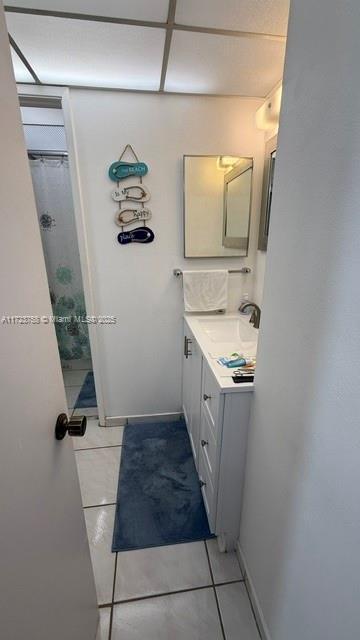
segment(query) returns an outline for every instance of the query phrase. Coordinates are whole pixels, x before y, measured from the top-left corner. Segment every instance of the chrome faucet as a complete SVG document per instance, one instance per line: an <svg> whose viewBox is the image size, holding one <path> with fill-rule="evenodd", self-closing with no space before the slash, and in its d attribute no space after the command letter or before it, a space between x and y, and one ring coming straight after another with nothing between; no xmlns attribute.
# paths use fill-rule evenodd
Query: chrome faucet
<svg viewBox="0 0 360 640"><path fill-rule="evenodd" d="M239 308L240 313L244 313L247 308L251 308L253 309L249 322L253 324L254 328L259 328L260 322L261 312L260 308L256 303L250 302L245 302L247 303L242 303Z"/></svg>

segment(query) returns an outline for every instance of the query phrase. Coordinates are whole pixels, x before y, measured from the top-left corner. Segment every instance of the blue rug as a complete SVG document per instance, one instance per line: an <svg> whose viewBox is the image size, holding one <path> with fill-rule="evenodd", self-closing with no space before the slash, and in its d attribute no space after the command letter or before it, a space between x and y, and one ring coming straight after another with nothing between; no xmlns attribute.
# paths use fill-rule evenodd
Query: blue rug
<svg viewBox="0 0 360 640"><path fill-rule="evenodd" d="M208 523L185 422L182 420L175 422L127 425L124 432L112 548L113 552L168 545L206 539L212 537Z"/></svg>
<svg viewBox="0 0 360 640"><path fill-rule="evenodd" d="M97 403L95 389L94 376L92 371L87 374L75 404L75 408L80 408L97 407Z"/></svg>

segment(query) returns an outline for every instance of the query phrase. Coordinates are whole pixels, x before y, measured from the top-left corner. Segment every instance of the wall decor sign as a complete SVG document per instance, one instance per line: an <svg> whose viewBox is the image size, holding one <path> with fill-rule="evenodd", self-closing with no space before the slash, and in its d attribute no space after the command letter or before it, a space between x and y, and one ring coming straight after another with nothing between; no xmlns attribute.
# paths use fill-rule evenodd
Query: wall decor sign
<svg viewBox="0 0 360 640"><path fill-rule="evenodd" d="M149 191L146 186L142 185L130 185L121 189L116 189L112 191L111 196L114 201L118 202L125 201L146 202L150 199L150 195Z"/></svg>
<svg viewBox="0 0 360 640"><path fill-rule="evenodd" d="M114 181L118 181L127 178L131 176L144 176L148 172L148 168L146 164L141 162L131 163L120 161L112 163L109 169L109 177Z"/></svg>
<svg viewBox="0 0 360 640"><path fill-rule="evenodd" d="M150 220L152 215L150 210L146 208L142 208L138 209L124 209L117 212L115 219L116 224L120 226L125 226L130 224L134 222L145 221Z"/></svg>
<svg viewBox="0 0 360 640"><path fill-rule="evenodd" d="M118 235L118 241L120 244L139 243L145 244L150 243L154 240L154 234L152 230L145 226L143 227L139 227L130 231L126 232L120 232Z"/></svg>
<svg viewBox="0 0 360 640"><path fill-rule="evenodd" d="M111 193L112 200L118 203L118 209L115 215L115 223L123 229L117 236L118 242L122 245L134 243L146 244L151 243L154 239L154 233L145 223L151 219L152 215L150 210L143 205L150 199L150 193L147 187L143 184L142 179L148 172L148 167L144 162L140 162L132 146L127 144L120 156L118 161L113 162L110 166L108 171L108 175L111 180L117 183L117 187ZM135 229L124 231L124 227L138 222L143 222L143 226L137 227ZM131 153L136 162L130 162L123 159L127 152ZM125 181L128 177L133 181L126 186L120 185L120 181ZM129 207L128 202L136 203L140 206ZM134 178L138 180L138 184L134 183Z"/></svg>

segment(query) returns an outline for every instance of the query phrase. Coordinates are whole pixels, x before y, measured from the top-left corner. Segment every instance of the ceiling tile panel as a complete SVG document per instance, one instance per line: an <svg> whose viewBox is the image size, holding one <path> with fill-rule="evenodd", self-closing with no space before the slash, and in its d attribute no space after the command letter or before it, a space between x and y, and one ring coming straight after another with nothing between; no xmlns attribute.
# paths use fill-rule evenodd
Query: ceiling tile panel
<svg viewBox="0 0 360 640"><path fill-rule="evenodd" d="M285 46L283 42L248 37L235 37L178 31L174 31L168 66L165 89L169 91L224 94L265 97L282 77Z"/></svg>
<svg viewBox="0 0 360 640"><path fill-rule="evenodd" d="M100 0L64 0L6 0L4 4L8 6L55 11L59 11L75 13L87 13L87 14L129 19L159 21L165 22L167 18L168 6L168 0Z"/></svg>
<svg viewBox="0 0 360 640"><path fill-rule="evenodd" d="M157 90L159 86L165 35L166 30L108 23L97 23L78 20L9 13L7 17L8 30L43 83L96 86L135 89Z"/></svg>
<svg viewBox="0 0 360 640"><path fill-rule="evenodd" d="M11 53L12 61L14 72L16 82L35 82L32 76L18 55L11 46Z"/></svg>
<svg viewBox="0 0 360 640"><path fill-rule="evenodd" d="M177 0L176 22L180 24L226 29L281 35L286 35L290 0L227 0L223 2L216 0Z"/></svg>

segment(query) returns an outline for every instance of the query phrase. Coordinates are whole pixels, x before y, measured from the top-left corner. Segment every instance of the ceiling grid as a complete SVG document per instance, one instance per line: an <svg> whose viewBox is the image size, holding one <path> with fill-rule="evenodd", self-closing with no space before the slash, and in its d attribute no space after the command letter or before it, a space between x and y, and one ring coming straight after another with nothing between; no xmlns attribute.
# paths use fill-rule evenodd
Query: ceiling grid
<svg viewBox="0 0 360 640"><path fill-rule="evenodd" d="M5 5L8 24L10 44L35 82L22 83L124 91L138 91L148 93L252 97L265 97L274 84L281 79L286 38L283 15L287 0L277 0L280 15L260 16L261 0L252 0L259 14L246 15L248 0L228 0L230 15L223 21L217 19L217 9L214 3L205 2L206 19L199 19L188 0L168 0L166 22L164 0L157 0L156 12L158 18L162 7L162 20L139 19L134 9L131 17L111 15L98 15L82 12L59 11L54 0L32 0L37 8L18 6L16 0L10 5ZM73 34L79 20L84 22L80 35L83 39L82 45L95 38L94 31L100 31L100 36L110 45L115 36L114 30L119 26L119 44L123 39L131 51L131 42L136 42L133 64L126 77L119 72L119 87L115 63L107 75L99 63L99 75L106 80L103 85L91 77L81 60L81 51L75 45L72 55L79 67L76 74L72 65L52 74L42 68L42 53L48 42L42 40L45 28L39 30L38 49L34 48L34 41L29 45L29 30L32 35L35 29L26 29L22 21L37 17L48 22L42 26L65 34L71 25ZM141 60L140 42L142 38L148 45L143 76L137 66ZM255 30L228 28L228 24L237 27L240 23ZM240 4L242 12L238 17L234 8ZM103 31L94 28L96 23L103 24ZM83 5L91 6L91 0L84 0ZM69 5L78 9L79 1ZM88 67L94 68L94 59L92 64L87 60ZM192 20L199 20L200 24L191 24ZM176 23L179 8L180 23ZM279 25L279 32L275 34L275 28ZM163 48L159 59L159 46ZM54 55L59 57L59 51L55 50ZM66 65L66 57L60 64ZM88 24L89 35L84 26ZM203 4L200 0L196 9ZM51 52L45 51L44 58ZM107 38L107 28L111 37ZM36 28L34 38L36 46Z"/></svg>
<svg viewBox="0 0 360 640"><path fill-rule="evenodd" d="M39 79L35 72L28 61L25 57L21 50L18 46L15 41L9 33L9 41L11 46L22 62L29 72L33 78L35 82L35 84L41 84Z"/></svg>
<svg viewBox="0 0 360 640"><path fill-rule="evenodd" d="M167 26L162 65L161 77L160 81L159 92L164 92L165 83L168 64L171 43L174 24L175 18L176 6L177 0L169 0L169 4Z"/></svg>

